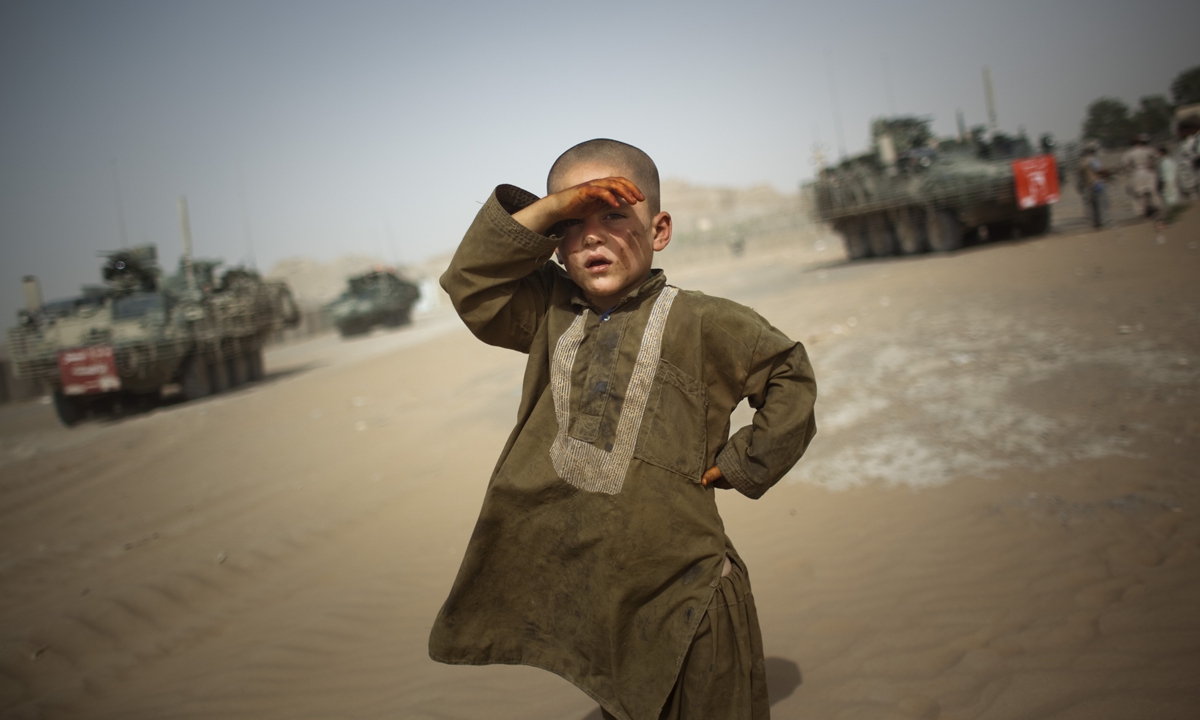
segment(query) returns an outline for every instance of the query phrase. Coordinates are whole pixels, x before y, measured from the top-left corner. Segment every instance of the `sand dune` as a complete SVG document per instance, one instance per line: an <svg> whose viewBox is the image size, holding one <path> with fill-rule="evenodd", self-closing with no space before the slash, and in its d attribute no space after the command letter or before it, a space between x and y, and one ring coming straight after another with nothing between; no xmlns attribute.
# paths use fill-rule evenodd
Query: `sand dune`
<svg viewBox="0 0 1200 720"><path fill-rule="evenodd" d="M774 714L777 718L1191 718L1200 716L1200 420L1200 213L1193 211L1159 240L1149 224L980 247L951 256L846 264L832 247L808 243L706 264L666 265L672 282L745 301L809 347L821 386L818 438L798 468L759 502L724 494L720 503L730 535L748 562L765 634ZM409 328L346 342L325 337L271 351L268 380L224 396L64 431L41 404L0 407L0 716L16 718L592 718L596 706L567 683L538 670L516 667L461 668L436 665L425 656L426 633L461 559L492 464L512 424L524 358L478 344L447 315L434 315Z"/></svg>

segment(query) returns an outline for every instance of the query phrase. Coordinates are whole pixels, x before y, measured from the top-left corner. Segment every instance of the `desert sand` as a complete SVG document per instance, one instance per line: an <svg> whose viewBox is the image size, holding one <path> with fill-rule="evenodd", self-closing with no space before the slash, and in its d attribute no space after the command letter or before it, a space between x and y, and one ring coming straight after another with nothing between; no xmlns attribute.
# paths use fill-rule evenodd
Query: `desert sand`
<svg viewBox="0 0 1200 720"><path fill-rule="evenodd" d="M774 718L1183 719L1200 715L1200 213L1195 209L1160 235L1146 222L1092 233L1066 218L1055 235L974 247L951 255L847 263L831 238L675 267L668 249L661 260L673 283L744 301L808 347L819 380L818 435L801 463L760 501L725 492L719 502L730 535L748 564L763 626ZM597 719L596 705L562 679L523 667L448 668L428 660L425 639L469 538L490 470L515 418L524 357L478 344L444 308L406 328L348 342L329 335L271 350L267 380L218 397L63 430L47 404L0 407L0 716L8 718L278 718Z"/></svg>

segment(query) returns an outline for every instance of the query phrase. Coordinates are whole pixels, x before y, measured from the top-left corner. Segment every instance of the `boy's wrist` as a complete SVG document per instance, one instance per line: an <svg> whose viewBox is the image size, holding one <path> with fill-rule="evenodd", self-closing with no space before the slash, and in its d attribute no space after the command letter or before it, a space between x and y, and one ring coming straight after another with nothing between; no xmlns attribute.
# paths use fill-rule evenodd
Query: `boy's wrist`
<svg viewBox="0 0 1200 720"><path fill-rule="evenodd" d="M723 477L735 490L753 499L757 499L765 492L765 488L759 488L750 477L742 468L732 445L727 445L716 457L716 465L720 470Z"/></svg>
<svg viewBox="0 0 1200 720"><path fill-rule="evenodd" d="M552 195L538 200L513 214L513 219L529 230L543 236L547 234L551 227L562 219L558 217Z"/></svg>

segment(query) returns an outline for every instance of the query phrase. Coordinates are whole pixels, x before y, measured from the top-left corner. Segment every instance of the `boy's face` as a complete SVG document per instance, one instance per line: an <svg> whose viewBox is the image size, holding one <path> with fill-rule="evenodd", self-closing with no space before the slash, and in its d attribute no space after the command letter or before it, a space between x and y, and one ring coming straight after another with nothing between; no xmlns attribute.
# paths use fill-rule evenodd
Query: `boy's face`
<svg viewBox="0 0 1200 720"><path fill-rule="evenodd" d="M586 298L599 309L607 311L649 277L654 252L664 249L670 241L672 228L670 214L662 211L651 218L647 204L641 203L631 206L622 201L619 208L607 206L587 217L562 222L555 229L562 238L557 253L572 280L581 288ZM584 163L568 168L562 177L561 187L551 188L555 192L593 180L611 177L628 177L628 171L607 164Z"/></svg>

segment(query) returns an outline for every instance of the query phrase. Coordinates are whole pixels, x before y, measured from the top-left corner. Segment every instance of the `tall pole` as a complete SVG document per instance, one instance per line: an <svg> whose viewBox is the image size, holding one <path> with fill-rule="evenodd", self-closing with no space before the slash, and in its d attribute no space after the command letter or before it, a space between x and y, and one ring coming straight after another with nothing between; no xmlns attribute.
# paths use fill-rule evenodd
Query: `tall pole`
<svg viewBox="0 0 1200 720"><path fill-rule="evenodd" d="M839 104L830 50L826 47L825 51L826 61L835 126L835 131L838 139L839 159L845 159L846 155L846 150Z"/></svg>
<svg viewBox="0 0 1200 720"><path fill-rule="evenodd" d="M183 269L188 290L193 293L196 289L196 285L193 269L192 241L187 201L185 196L180 196L178 203L180 216L183 247Z"/></svg>
<svg viewBox="0 0 1200 720"><path fill-rule="evenodd" d="M997 129L997 118L994 100L993 89L990 68L984 65L983 72L983 78L988 117L989 130L994 131Z"/></svg>

